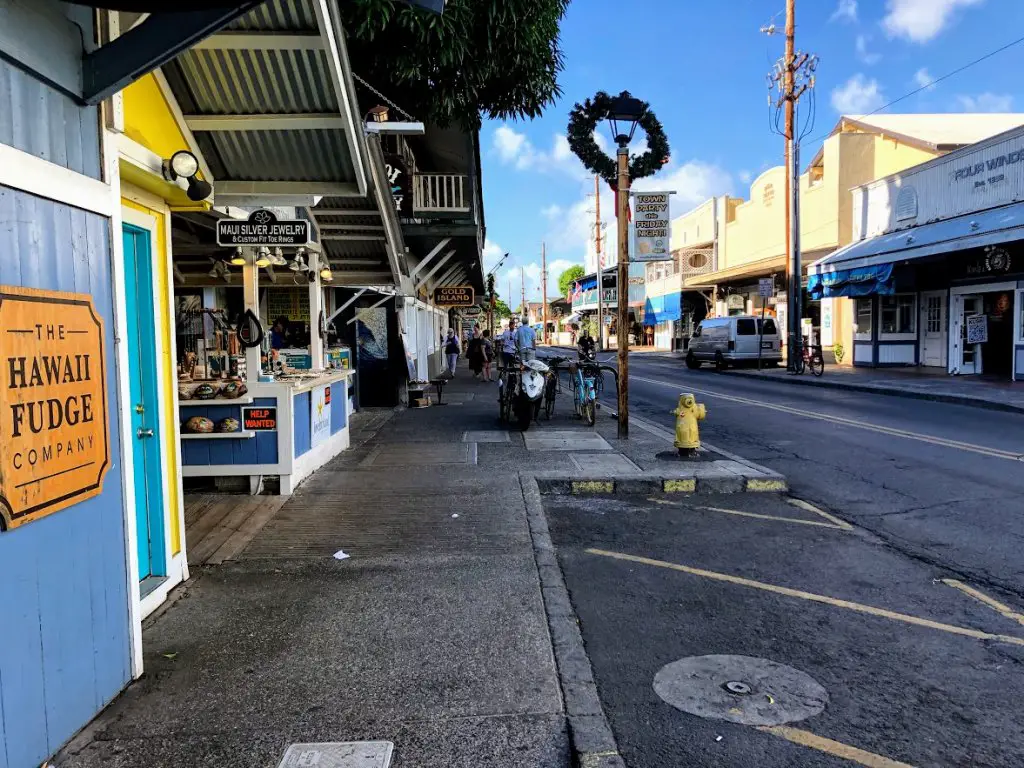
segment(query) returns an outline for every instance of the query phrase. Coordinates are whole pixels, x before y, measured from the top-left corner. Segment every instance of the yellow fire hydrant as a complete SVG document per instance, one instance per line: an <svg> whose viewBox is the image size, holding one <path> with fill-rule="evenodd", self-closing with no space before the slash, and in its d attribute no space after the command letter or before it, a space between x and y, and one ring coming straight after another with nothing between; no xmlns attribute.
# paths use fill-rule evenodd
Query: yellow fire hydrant
<svg viewBox="0 0 1024 768"><path fill-rule="evenodd" d="M693 394L684 393L680 395L677 408L670 413L676 415L675 444L681 455L691 454L700 448L700 442L698 422L706 419L706 408L704 404L697 403Z"/></svg>

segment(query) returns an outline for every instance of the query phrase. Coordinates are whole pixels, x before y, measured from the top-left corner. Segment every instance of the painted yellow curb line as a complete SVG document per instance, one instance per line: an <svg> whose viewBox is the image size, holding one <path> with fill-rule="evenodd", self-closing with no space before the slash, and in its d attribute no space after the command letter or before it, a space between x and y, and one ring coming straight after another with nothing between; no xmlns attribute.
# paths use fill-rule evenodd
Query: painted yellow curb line
<svg viewBox="0 0 1024 768"><path fill-rule="evenodd" d="M775 479L747 478L746 489L749 492L783 492L789 489L785 480Z"/></svg>
<svg viewBox="0 0 1024 768"><path fill-rule="evenodd" d="M975 599L993 609L1005 617L1018 623L1024 626L1024 615L1014 611L1013 609L976 589L965 584L959 580L946 578L941 580L943 583L959 590Z"/></svg>
<svg viewBox="0 0 1024 768"><path fill-rule="evenodd" d="M663 481L663 490L667 493L693 493L696 489L696 478L689 478L687 479L677 479L673 480L667 479Z"/></svg>
<svg viewBox="0 0 1024 768"><path fill-rule="evenodd" d="M830 605L866 614L982 640L996 641L1024 647L1024 638L986 632L957 626L827 596L779 586L744 578L643 557L591 548L584 551L590 554L669 569L714 580L757 589L773 593Z"/></svg>
<svg viewBox="0 0 1024 768"><path fill-rule="evenodd" d="M573 495L584 494L607 493L614 493L614 482L610 481L573 481L571 485L571 492Z"/></svg>

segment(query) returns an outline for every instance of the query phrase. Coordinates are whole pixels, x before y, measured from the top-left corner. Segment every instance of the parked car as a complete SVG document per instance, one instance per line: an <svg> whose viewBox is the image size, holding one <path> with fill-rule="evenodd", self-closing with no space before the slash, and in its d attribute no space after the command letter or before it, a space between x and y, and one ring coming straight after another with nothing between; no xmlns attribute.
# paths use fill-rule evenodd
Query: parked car
<svg viewBox="0 0 1024 768"><path fill-rule="evenodd" d="M718 370L724 369L727 365L757 361L759 354L762 361L772 365L782 361L781 339L776 321L771 317L764 317L762 336L761 317L744 315L705 319L695 329L690 339L685 360L689 369L697 369L704 362L713 362Z"/></svg>

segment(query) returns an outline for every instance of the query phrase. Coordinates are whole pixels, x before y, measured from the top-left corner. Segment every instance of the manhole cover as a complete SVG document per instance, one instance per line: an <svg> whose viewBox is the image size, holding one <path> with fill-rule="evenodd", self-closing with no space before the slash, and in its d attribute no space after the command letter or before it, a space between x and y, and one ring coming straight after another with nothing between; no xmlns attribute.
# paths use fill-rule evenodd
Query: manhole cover
<svg viewBox="0 0 1024 768"><path fill-rule="evenodd" d="M391 762L393 743L381 741L367 741L365 742L347 742L294 744L289 747L278 768L388 768Z"/></svg>
<svg viewBox="0 0 1024 768"><path fill-rule="evenodd" d="M665 702L682 711L705 718L723 720L751 726L773 726L803 720L823 711L828 702L828 695L824 688L809 676L791 667L760 658L732 655L709 655L682 659L664 666L654 677L654 690Z"/></svg>

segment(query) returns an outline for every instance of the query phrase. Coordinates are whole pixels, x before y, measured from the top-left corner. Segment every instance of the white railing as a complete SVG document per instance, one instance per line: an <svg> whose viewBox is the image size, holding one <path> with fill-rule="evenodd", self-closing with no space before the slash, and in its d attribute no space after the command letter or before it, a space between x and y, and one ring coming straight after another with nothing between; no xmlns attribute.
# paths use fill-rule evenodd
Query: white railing
<svg viewBox="0 0 1024 768"><path fill-rule="evenodd" d="M456 174L431 174L417 173L413 179L413 212L438 213L469 212L470 208L466 187L467 176Z"/></svg>

